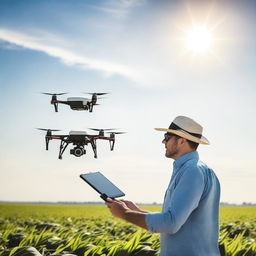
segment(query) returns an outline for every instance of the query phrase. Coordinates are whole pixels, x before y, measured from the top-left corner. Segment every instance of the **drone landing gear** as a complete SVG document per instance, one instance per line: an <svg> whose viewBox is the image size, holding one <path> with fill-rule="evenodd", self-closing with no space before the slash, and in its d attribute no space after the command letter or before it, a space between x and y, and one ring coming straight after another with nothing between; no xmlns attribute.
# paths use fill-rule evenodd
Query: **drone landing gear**
<svg viewBox="0 0 256 256"><path fill-rule="evenodd" d="M61 141L59 153L59 159L62 159L62 155L67 147L68 145L69 144L65 141Z"/></svg>
<svg viewBox="0 0 256 256"><path fill-rule="evenodd" d="M48 150L49 142L49 138L45 137L46 146L46 150Z"/></svg>
<svg viewBox="0 0 256 256"><path fill-rule="evenodd" d="M110 150L113 151L115 142L115 140L111 141L112 140L109 140L110 146Z"/></svg>
<svg viewBox="0 0 256 256"><path fill-rule="evenodd" d="M92 140L91 139L91 144L94 154L94 158L97 158L97 154L96 141Z"/></svg>
<svg viewBox="0 0 256 256"><path fill-rule="evenodd" d="M55 112L58 112L58 103L57 96L55 95L52 96L51 104L53 104L55 109Z"/></svg>
<svg viewBox="0 0 256 256"><path fill-rule="evenodd" d="M58 103L54 103L55 112L58 112Z"/></svg>

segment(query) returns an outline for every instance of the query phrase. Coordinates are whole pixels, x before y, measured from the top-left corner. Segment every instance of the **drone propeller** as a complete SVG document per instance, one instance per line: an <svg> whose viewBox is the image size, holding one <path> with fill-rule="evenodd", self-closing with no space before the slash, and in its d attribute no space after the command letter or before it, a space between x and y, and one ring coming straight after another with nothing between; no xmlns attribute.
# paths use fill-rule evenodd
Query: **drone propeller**
<svg viewBox="0 0 256 256"><path fill-rule="evenodd" d="M125 134L127 132L108 132L106 133L113 134Z"/></svg>
<svg viewBox="0 0 256 256"><path fill-rule="evenodd" d="M91 130L98 131L99 132L99 136L104 136L104 132L107 131L115 130L116 128L103 129L93 128L87 128Z"/></svg>
<svg viewBox="0 0 256 256"><path fill-rule="evenodd" d="M66 93L49 93L41 92L42 94L54 96L60 95L64 95L68 93L64 92Z"/></svg>
<svg viewBox="0 0 256 256"><path fill-rule="evenodd" d="M49 129L41 128L37 128L35 129L46 131L60 131L62 130L54 129Z"/></svg>
<svg viewBox="0 0 256 256"><path fill-rule="evenodd" d="M93 93L83 92L86 94L95 95L99 96L108 94L110 93Z"/></svg>
<svg viewBox="0 0 256 256"><path fill-rule="evenodd" d="M118 129L116 128L102 129L94 128L88 128L88 129L96 131L108 131Z"/></svg>

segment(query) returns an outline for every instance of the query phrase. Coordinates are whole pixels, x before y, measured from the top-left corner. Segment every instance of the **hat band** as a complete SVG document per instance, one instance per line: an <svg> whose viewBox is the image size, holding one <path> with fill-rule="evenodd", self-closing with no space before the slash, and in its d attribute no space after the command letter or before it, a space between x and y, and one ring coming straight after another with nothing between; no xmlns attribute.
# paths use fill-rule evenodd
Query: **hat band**
<svg viewBox="0 0 256 256"><path fill-rule="evenodd" d="M184 131L189 134L200 139L201 139L202 135L201 134L193 133L190 132L184 129L183 129L174 123L172 122L168 129L176 130L180 130Z"/></svg>

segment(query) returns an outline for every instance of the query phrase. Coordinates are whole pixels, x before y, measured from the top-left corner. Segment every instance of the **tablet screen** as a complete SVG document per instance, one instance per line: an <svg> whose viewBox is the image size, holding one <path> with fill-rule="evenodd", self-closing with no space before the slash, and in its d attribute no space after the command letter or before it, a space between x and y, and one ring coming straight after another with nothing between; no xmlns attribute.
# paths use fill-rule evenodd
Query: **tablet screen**
<svg viewBox="0 0 256 256"><path fill-rule="evenodd" d="M103 194L105 194L107 197L114 198L120 197L126 195L110 181L102 174L99 172L94 172L96 173L91 173L81 174L80 177L96 190L96 191L102 195Z"/></svg>

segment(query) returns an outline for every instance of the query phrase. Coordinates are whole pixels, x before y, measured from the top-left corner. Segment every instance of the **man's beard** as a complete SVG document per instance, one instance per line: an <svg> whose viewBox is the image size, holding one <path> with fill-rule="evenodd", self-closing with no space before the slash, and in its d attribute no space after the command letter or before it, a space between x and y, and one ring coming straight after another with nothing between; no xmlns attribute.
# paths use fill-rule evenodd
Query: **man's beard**
<svg viewBox="0 0 256 256"><path fill-rule="evenodd" d="M165 156L168 158L172 158L175 157L178 153L177 143L176 143L172 145L171 149L168 149L166 148Z"/></svg>

